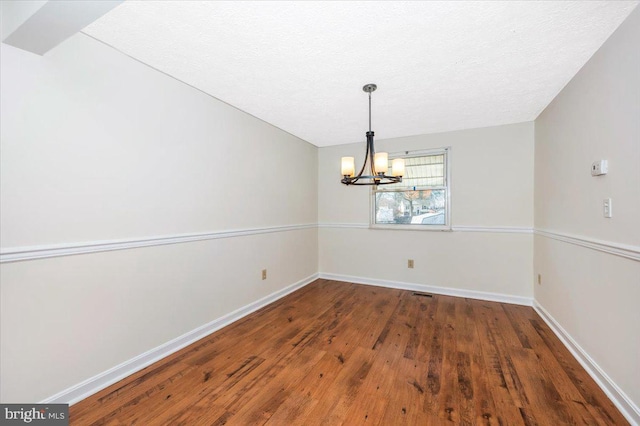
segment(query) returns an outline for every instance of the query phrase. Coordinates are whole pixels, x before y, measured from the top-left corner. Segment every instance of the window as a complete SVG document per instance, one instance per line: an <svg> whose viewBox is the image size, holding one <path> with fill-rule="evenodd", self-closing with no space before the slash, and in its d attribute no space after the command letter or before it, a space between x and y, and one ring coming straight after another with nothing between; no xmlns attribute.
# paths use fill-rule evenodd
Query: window
<svg viewBox="0 0 640 426"><path fill-rule="evenodd" d="M405 158L405 175L400 183L374 187L372 194L372 226L377 227L385 227L389 226L413 229L450 229L449 172L448 162L450 149L448 148L435 151L425 151L389 156L389 162L394 158Z"/></svg>

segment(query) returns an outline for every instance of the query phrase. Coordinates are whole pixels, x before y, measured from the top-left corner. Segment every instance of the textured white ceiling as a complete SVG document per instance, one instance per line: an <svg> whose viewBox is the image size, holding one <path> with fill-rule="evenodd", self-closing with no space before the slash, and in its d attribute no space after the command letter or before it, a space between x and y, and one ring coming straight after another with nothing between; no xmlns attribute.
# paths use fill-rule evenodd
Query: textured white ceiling
<svg viewBox="0 0 640 426"><path fill-rule="evenodd" d="M324 146L362 141L367 127L367 96L361 89L365 83L377 83L378 89L373 95L373 129L379 139L530 121L541 112L637 5L637 1L501 1L357 2L229 2L207 1L127 1L86 28L84 32L147 64L259 118L316 145Z"/></svg>

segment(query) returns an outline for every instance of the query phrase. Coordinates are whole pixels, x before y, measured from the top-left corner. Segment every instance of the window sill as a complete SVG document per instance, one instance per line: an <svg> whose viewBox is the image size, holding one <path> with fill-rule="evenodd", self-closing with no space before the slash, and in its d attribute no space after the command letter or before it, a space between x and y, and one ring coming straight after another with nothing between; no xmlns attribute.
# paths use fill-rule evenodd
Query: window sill
<svg viewBox="0 0 640 426"><path fill-rule="evenodd" d="M387 224L369 224L369 229L388 230L420 231L432 231L447 232L452 231L452 227L449 225L409 225Z"/></svg>

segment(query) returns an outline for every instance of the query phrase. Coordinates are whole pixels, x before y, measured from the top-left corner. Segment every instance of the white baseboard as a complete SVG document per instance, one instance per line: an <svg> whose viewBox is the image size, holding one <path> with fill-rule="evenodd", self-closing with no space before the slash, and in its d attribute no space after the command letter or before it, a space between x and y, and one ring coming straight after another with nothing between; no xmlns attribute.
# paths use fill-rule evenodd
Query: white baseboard
<svg viewBox="0 0 640 426"><path fill-rule="evenodd" d="M631 424L636 426L640 424L640 408L630 399L589 355L551 315L537 300L534 300L533 307L540 316L599 386L625 417Z"/></svg>
<svg viewBox="0 0 640 426"><path fill-rule="evenodd" d="M312 282L318 278L318 274L314 274L308 277L258 300L242 307L207 324L203 325L176 338L120 364L110 369L45 399L40 403L66 403L71 405L129 376L187 346L273 302Z"/></svg>
<svg viewBox="0 0 640 426"><path fill-rule="evenodd" d="M510 295L498 293L485 292L472 290L443 287L422 284L393 281L351 276L327 273L319 273L319 278L339 281L343 281L361 284L392 288L415 291L467 298L506 303L529 306L532 306L533 299L528 297Z"/></svg>

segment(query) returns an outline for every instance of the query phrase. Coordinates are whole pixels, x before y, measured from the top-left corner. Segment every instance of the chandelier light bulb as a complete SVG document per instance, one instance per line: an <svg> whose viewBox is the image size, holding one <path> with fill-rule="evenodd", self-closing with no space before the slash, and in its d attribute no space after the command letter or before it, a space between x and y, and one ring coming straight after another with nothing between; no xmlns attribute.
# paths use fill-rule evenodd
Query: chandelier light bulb
<svg viewBox="0 0 640 426"><path fill-rule="evenodd" d="M405 160L402 158L397 158L392 160L392 176L400 177L404 176L405 172Z"/></svg>
<svg viewBox="0 0 640 426"><path fill-rule="evenodd" d="M381 174L379 173L385 174L388 170L388 153L384 152L377 152L379 153L375 153L374 160L374 167L376 174Z"/></svg>
<svg viewBox="0 0 640 426"><path fill-rule="evenodd" d="M355 173L355 166L354 157L342 157L341 160L341 172L342 176L354 177Z"/></svg>

